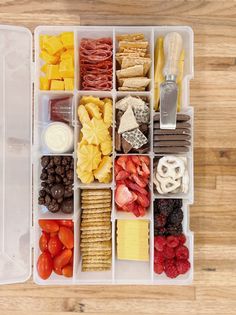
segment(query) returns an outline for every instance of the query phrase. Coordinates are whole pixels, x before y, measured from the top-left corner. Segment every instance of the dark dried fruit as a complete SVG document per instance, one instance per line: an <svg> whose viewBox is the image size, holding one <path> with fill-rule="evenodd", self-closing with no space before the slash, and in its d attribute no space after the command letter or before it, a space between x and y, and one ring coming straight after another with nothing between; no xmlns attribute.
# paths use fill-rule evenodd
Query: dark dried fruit
<svg viewBox="0 0 236 315"><path fill-rule="evenodd" d="M157 227L164 227L166 223L167 219L167 217L165 215L161 214L156 217L156 221L155 222Z"/></svg>
<svg viewBox="0 0 236 315"><path fill-rule="evenodd" d="M61 159L62 161L61 157L57 156L55 156L53 160L55 165L61 165Z"/></svg>
<svg viewBox="0 0 236 315"><path fill-rule="evenodd" d="M39 193L40 198L41 197L45 197L46 195L46 194L45 190L40 190Z"/></svg>
<svg viewBox="0 0 236 315"><path fill-rule="evenodd" d="M74 172L71 170L70 170L66 172L66 175L69 180L73 180L74 176Z"/></svg>
<svg viewBox="0 0 236 315"><path fill-rule="evenodd" d="M55 170L56 174L61 175L63 175L65 171L65 170L63 166L57 166Z"/></svg>
<svg viewBox="0 0 236 315"><path fill-rule="evenodd" d="M48 176L46 172L44 171L42 171L40 178L42 180L47 180Z"/></svg>
<svg viewBox="0 0 236 315"><path fill-rule="evenodd" d="M47 205L48 206L51 202L51 197L48 195L46 195L45 200L45 205Z"/></svg>
<svg viewBox="0 0 236 315"><path fill-rule="evenodd" d="M183 217L183 211L180 209L176 209L169 215L168 219L169 223L176 225L178 225L182 223Z"/></svg>
<svg viewBox="0 0 236 315"><path fill-rule="evenodd" d="M182 199L173 199L174 203L174 208L182 208Z"/></svg>
<svg viewBox="0 0 236 315"><path fill-rule="evenodd" d="M60 207L58 203L54 204L51 203L48 207L48 210L53 213L55 213L59 211L60 209Z"/></svg>
<svg viewBox="0 0 236 315"><path fill-rule="evenodd" d="M182 224L178 225L179 226L169 224L167 227L167 235L177 235L182 234L183 229L182 228Z"/></svg>

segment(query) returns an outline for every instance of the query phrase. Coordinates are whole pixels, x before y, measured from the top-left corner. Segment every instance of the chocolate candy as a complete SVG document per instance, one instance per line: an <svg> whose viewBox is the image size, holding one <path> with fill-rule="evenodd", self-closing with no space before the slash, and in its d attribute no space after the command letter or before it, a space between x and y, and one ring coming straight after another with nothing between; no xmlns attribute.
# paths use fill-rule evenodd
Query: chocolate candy
<svg viewBox="0 0 236 315"><path fill-rule="evenodd" d="M168 129L160 129L160 115L158 112L154 117L153 143L153 149L154 153L158 154L163 153L181 153L188 152L191 145L191 132L190 116L185 114L177 114L176 129L172 130Z"/></svg>
<svg viewBox="0 0 236 315"><path fill-rule="evenodd" d="M41 159L41 164L43 168L40 177L42 181L41 185L41 189L39 192L39 196L38 201L39 205L46 206L49 211L53 213L60 211L67 213L73 213L73 189L74 167L74 162L73 157L69 156L43 156Z"/></svg>
<svg viewBox="0 0 236 315"><path fill-rule="evenodd" d="M64 195L65 190L62 184L58 184L54 185L51 189L51 194L53 198L58 199L62 198Z"/></svg>

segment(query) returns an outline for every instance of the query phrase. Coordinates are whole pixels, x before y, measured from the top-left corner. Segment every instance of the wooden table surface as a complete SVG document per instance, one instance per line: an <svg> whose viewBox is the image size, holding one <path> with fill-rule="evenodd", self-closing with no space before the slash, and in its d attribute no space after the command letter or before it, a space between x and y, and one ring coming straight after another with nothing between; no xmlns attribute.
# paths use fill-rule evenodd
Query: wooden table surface
<svg viewBox="0 0 236 315"><path fill-rule="evenodd" d="M41 287L34 285L31 280L24 284L0 286L0 315L70 314L84 312L90 314L163 314L167 315L202 314L236 314L236 146L236 1L228 0L224 1L218 0L173 0L158 1L152 0L100 0L42 1L30 0L0 0L0 23L25 26L33 30L38 25L60 24L77 25L188 25L193 28L195 35L195 77L191 84L191 103L195 109L195 204L191 208L191 228L195 233L195 279L193 285L184 287L148 286L104 286L64 287Z"/></svg>

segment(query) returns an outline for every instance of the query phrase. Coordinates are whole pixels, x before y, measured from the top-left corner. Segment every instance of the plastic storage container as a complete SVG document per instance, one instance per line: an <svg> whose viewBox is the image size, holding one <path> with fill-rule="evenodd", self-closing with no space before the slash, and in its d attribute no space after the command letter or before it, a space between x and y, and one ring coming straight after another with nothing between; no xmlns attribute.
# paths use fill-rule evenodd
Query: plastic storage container
<svg viewBox="0 0 236 315"><path fill-rule="evenodd" d="M32 247L33 249L33 277L35 282L42 285L89 284L166 284L170 285L179 284L191 284L193 277L193 234L189 229L189 206L193 201L194 188L193 183L193 109L189 103L189 84L193 74L193 33L191 28L185 26L115 27L98 26L94 27L72 26L41 26L36 28L34 36L35 40L35 62L33 62L32 35L26 28L6 26L0 26L0 114L0 144L1 148L0 169L0 225L0 284L14 283L26 281L32 275ZM151 204L149 210L144 218L149 219L150 233L150 262L121 261L116 259L116 220L120 218L131 218L135 220L140 220L127 213L117 212L114 201L115 180L109 185L96 183L89 185L82 184L74 172L74 214L50 213L38 205L38 194L40 186L40 156L49 155L41 142L41 135L43 128L48 122L48 115L47 100L60 96L72 96L73 112L72 124L74 128L74 152L68 155L74 156L74 165L76 171L76 150L80 125L77 116L77 108L79 100L83 95L91 95L101 97L110 97L113 101L113 114L115 110L115 101L127 94L145 96L150 100L150 129L153 130L154 64L154 49L155 41L158 36L163 36L171 31L177 31L182 35L185 52L184 77L182 83L182 103L181 112L191 115L192 137L190 152L185 155L188 160L188 169L190 177L190 184L188 193L171 196L164 196L164 198L183 198L183 208L184 215L183 230L187 237L187 246L189 247L191 268L188 273L175 279L170 279L163 275L159 276L154 273L153 266L154 253L153 248L154 231L153 218L153 200L161 197L153 191L152 173L149 186L151 193ZM113 205L111 218L112 224L112 270L107 272L81 272L80 241L80 189L85 188L101 188L109 187L113 190ZM36 264L39 253L38 243L40 234L38 220L43 218L54 219L72 219L74 223L74 272L72 278L66 278L54 274L47 280L43 280L38 276ZM39 58L39 34L57 34L65 31L74 32L75 57L75 82L73 91L39 91L39 79L41 62ZM150 44L150 51L152 62L150 73L151 82L148 91L142 92L117 92L115 72L116 68L115 55L117 49L116 34L139 32L144 33ZM87 91L81 91L78 47L82 37L98 38L107 36L113 37L113 88L111 92ZM149 155L152 167L155 156L152 147L152 133L150 133L150 150ZM113 136L114 135L115 115L113 115ZM113 162L117 155L113 148ZM31 102L34 91L34 103Z"/></svg>

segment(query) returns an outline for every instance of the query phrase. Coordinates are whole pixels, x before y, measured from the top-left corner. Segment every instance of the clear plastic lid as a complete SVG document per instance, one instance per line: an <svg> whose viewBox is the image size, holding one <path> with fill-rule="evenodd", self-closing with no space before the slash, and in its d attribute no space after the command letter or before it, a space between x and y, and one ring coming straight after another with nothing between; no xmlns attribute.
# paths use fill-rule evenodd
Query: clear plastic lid
<svg viewBox="0 0 236 315"><path fill-rule="evenodd" d="M32 101L31 65L32 59L32 35L28 29L20 27L4 26L0 26L0 284L20 282L26 281L31 274L31 242L30 238L32 205L31 200L32 189L31 182L31 107Z"/></svg>

